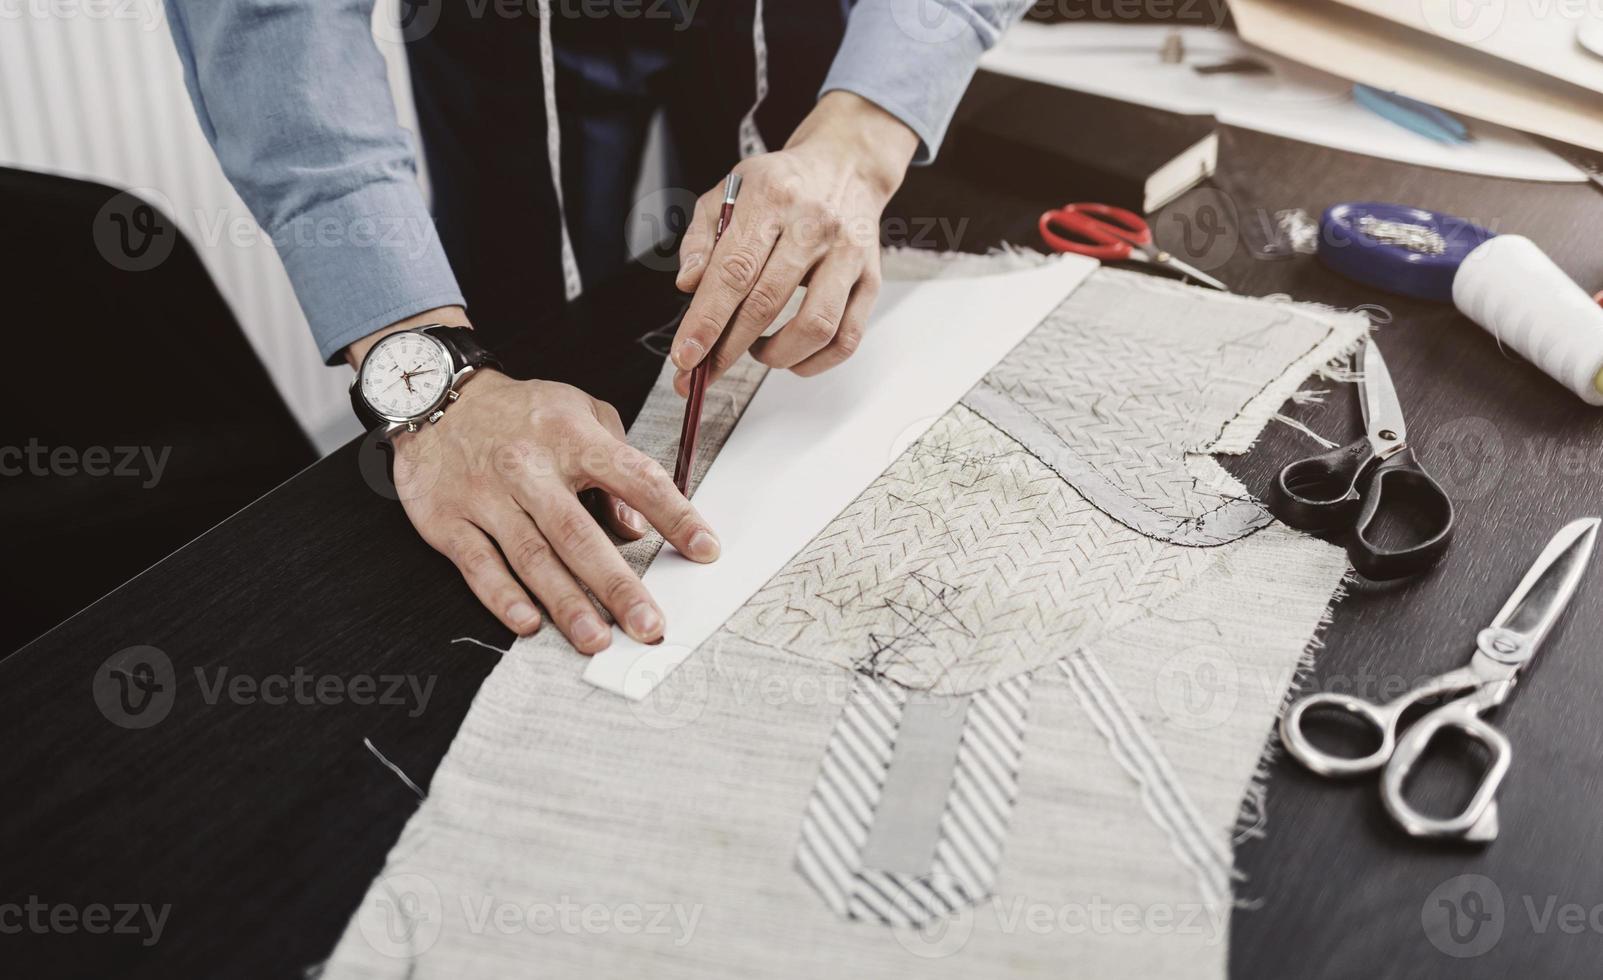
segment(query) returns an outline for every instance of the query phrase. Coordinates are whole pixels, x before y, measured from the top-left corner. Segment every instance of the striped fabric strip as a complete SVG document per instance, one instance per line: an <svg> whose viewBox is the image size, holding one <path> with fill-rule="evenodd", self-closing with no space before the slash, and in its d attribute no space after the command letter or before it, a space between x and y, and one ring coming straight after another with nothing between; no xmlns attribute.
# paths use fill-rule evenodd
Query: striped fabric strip
<svg viewBox="0 0 1603 980"><path fill-rule="evenodd" d="M1207 903L1219 907L1231 901L1232 858L1222 834L1208 827L1177 775L1144 724L1088 649L1082 647L1058 663L1079 701L1107 743L1114 758L1138 784L1145 807L1169 839L1172 851L1194 875L1200 892Z"/></svg>
<svg viewBox="0 0 1603 980"><path fill-rule="evenodd" d="M859 675L826 749L818 781L803 818L797 856L798 869L835 913L845 918L914 928L987 898L995 882L1017 789L1029 700L1030 676L1021 675L971 696L931 868L924 874L893 873L863 866L861 856L879 805L908 693L891 681Z"/></svg>

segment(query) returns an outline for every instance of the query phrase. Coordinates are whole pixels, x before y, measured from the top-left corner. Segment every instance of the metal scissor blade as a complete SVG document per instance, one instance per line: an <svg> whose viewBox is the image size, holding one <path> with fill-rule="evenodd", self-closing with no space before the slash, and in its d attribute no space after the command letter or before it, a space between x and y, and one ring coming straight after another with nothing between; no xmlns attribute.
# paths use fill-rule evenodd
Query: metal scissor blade
<svg viewBox="0 0 1603 980"><path fill-rule="evenodd" d="M1188 264L1170 256L1163 264L1202 285L1229 293L1229 287L1218 279Z"/></svg>
<svg viewBox="0 0 1603 980"><path fill-rule="evenodd" d="M1519 635L1531 652L1540 644L1577 591L1580 580L1587 567L1597 539L1600 519L1593 517L1573 521L1554 535L1492 622L1491 628L1505 630Z"/></svg>
<svg viewBox="0 0 1603 980"><path fill-rule="evenodd" d="M1367 339L1358 356L1357 367L1361 377L1359 383L1361 408L1366 430L1372 440L1382 444L1406 442L1406 425L1393 381L1378 348L1372 339Z"/></svg>

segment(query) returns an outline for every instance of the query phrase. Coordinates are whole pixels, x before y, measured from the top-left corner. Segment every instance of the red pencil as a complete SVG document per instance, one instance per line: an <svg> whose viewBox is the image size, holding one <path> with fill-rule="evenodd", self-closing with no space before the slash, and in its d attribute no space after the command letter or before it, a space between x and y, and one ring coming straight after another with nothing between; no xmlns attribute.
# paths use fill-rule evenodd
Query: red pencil
<svg viewBox="0 0 1603 980"><path fill-rule="evenodd" d="M688 495L689 480L694 464L696 445L705 393L709 380L713 356L710 350L691 372L689 388L674 475L674 481L681 494ZM714 248L729 223L742 178L733 172L727 177L724 189L724 196L715 233Z"/></svg>

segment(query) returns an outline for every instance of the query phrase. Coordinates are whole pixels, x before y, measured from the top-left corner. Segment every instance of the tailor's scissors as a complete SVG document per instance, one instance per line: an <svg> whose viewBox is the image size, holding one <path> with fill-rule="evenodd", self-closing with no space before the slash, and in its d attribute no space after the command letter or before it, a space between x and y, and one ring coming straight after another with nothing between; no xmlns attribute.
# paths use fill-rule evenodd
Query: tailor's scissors
<svg viewBox="0 0 1603 980"><path fill-rule="evenodd" d="M1044 242L1056 251L1077 253L1104 261L1139 261L1170 269L1209 287L1228 292L1228 287L1223 282L1175 258L1171 254L1156 247L1151 228L1143 218L1131 211L1105 204L1078 202L1044 212L1038 220L1038 230ZM1074 238L1065 237L1062 232L1073 234Z"/></svg>
<svg viewBox="0 0 1603 980"><path fill-rule="evenodd" d="M1409 835L1489 843L1498 833L1496 792L1509 767L1511 747L1502 732L1479 716L1506 701L1522 668L1526 666L1574 595L1594 549L1600 522L1596 517L1573 521L1555 534L1488 627L1479 632L1469 665L1431 678L1395 700L1380 704L1348 695L1322 692L1293 701L1280 720L1280 738L1292 756L1313 772L1327 777L1344 777L1382 770L1381 799L1388 813ZM1456 729L1487 747L1492 760L1472 798L1461 812L1447 819L1426 816L1409 805L1403 794L1408 775L1435 736L1444 729ZM1329 754L1314 746L1303 732L1307 711L1320 708L1339 709L1362 719L1379 731L1381 745L1366 757L1346 757ZM1403 714L1427 698L1454 698L1422 715L1399 739L1397 733Z"/></svg>
<svg viewBox="0 0 1603 980"><path fill-rule="evenodd" d="M1368 340L1358 356L1360 403L1367 434L1348 445L1320 455L1297 459L1280 469L1276 482L1271 511L1288 525L1310 531L1329 531L1351 526L1354 533L1347 550L1356 571L1373 580L1396 579L1424 571L1440 560L1450 541L1454 523L1454 504L1433 478L1420 466L1407 442L1406 426L1393 382L1374 340ZM1380 522L1393 537L1402 531L1400 546L1384 546L1371 538Z"/></svg>

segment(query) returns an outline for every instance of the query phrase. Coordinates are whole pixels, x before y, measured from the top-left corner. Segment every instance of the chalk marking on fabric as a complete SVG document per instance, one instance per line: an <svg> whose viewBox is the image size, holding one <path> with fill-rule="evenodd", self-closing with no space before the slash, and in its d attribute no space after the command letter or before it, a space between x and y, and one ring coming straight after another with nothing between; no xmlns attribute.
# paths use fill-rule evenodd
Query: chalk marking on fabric
<svg viewBox="0 0 1603 980"><path fill-rule="evenodd" d="M426 800L426 794L409 776L375 747L370 738L364 737L363 744L380 762L392 772L409 788L416 794L420 801Z"/></svg>
<svg viewBox="0 0 1603 980"><path fill-rule="evenodd" d="M1221 496L1221 503L1203 514L1180 518L1160 512L1122 488L1053 431L1050 425L1004 389L985 381L972 388L960 405L1007 438L1058 477L1091 506L1118 523L1149 538L1185 547L1212 548L1236 541L1273 523L1270 514L1253 499Z"/></svg>

